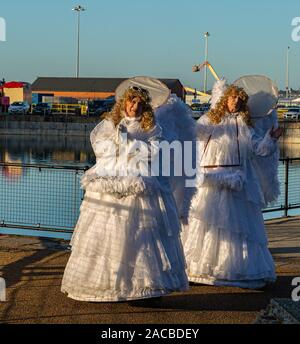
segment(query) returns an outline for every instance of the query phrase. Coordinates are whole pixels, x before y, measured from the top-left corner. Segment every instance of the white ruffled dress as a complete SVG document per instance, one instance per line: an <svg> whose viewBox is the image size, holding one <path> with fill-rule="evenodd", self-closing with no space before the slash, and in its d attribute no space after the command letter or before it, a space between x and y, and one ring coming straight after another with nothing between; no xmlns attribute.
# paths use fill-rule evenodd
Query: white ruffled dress
<svg viewBox="0 0 300 344"><path fill-rule="evenodd" d="M184 225L182 237L186 260L189 281L213 285L234 286L248 288L259 288L275 280L275 268L273 260L267 246L268 242L264 226L264 222L261 210L265 205L265 199L254 167L252 162L255 156L268 156L276 150L276 141L267 133L264 138L259 137L252 128L248 127L238 114L227 114L219 125L211 125L206 114L200 118L198 124L200 144L198 148L198 185L194 192L187 190L186 197L191 197L188 219L188 224ZM206 168L217 165L223 165L223 167ZM228 167L228 165L239 165L241 166ZM207 145L209 136L210 140Z"/></svg>
<svg viewBox="0 0 300 344"><path fill-rule="evenodd" d="M120 154L115 161L114 154L110 154L109 141L113 143L119 142L120 138L119 131L126 132L128 136L128 147L132 158L137 151L141 154L140 150L136 150L137 142L144 142L147 150L150 146L155 149L155 141L160 139L161 129L157 124L149 133L142 130L138 119L131 120L124 118L116 128L110 120L104 120L91 132L91 141L97 160L96 164L86 172L82 180L82 184L86 191L80 210L80 215L70 243L72 250L63 277L61 291L68 294L70 298L83 301L120 301L156 297L168 294L174 291L183 291L188 289L188 280L185 271L186 266L180 236L181 228L178 219L178 213L169 183L168 178L145 176L129 176L123 177L107 176L116 166L124 164L124 157ZM144 169L149 168L149 161L145 154L145 159L141 163Z"/></svg>

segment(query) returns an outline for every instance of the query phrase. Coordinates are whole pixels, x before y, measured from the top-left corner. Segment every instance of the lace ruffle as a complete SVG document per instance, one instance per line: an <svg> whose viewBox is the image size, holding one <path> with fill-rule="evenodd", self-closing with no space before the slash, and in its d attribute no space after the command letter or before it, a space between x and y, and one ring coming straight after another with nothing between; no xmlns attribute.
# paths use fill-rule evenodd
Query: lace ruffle
<svg viewBox="0 0 300 344"><path fill-rule="evenodd" d="M89 189L95 192L106 193L111 194L119 198L126 197L132 195L141 195L146 193L149 194L153 193L153 189L154 185L153 181L151 177L131 176L121 177L123 176L98 176L97 174L91 175L83 176L81 180L81 185L83 189Z"/></svg>

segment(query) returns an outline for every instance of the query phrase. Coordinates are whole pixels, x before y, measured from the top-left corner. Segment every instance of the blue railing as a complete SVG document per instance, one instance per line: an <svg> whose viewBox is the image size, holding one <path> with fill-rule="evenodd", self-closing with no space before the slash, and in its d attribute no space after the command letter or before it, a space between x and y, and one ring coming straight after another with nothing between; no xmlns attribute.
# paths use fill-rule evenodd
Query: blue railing
<svg viewBox="0 0 300 344"><path fill-rule="evenodd" d="M61 232L72 232L76 223L78 217L80 204L83 198L83 191L80 187L80 178L83 174L86 168L82 167L50 165L30 164L4 163L0 163L0 227Z"/></svg>
<svg viewBox="0 0 300 344"><path fill-rule="evenodd" d="M283 211L283 216L288 216L290 210L296 209L300 209L300 158L287 158L289 157L280 159L278 174L280 182L280 189L281 193L276 203L263 210L264 213L272 212Z"/></svg>
<svg viewBox="0 0 300 344"><path fill-rule="evenodd" d="M0 228L13 228L23 230L32 230L54 232L72 233L77 221L79 214L79 209L83 198L84 192L80 187L80 178L88 167L29 164L6 163L0 163ZM279 172L279 179L281 182L281 194L276 203L269 207L263 210L264 213L279 212L284 216L288 216L290 210L300 208L300 158L286 158L280 159Z"/></svg>

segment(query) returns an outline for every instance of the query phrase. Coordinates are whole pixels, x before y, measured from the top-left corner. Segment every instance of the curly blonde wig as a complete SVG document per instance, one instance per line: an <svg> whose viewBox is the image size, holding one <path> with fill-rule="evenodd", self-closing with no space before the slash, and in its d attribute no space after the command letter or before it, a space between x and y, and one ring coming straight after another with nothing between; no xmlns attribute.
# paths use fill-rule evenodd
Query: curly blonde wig
<svg viewBox="0 0 300 344"><path fill-rule="evenodd" d="M249 109L247 105L248 97L247 93L243 89L238 87L234 85L230 85L225 91L223 95L220 99L216 105L216 107L208 112L208 116L212 124L217 124L221 122L224 115L229 112L228 105L228 98L231 96L238 96L242 101L240 108L238 112L242 117L244 121L248 126L252 126L252 124Z"/></svg>
<svg viewBox="0 0 300 344"><path fill-rule="evenodd" d="M142 108L142 112L141 127L144 131L148 131L152 129L155 124L155 120L154 113L152 107L150 103L151 99L147 92L140 92L139 90L128 88L124 93L124 95L118 101L114 106L111 112L104 117L111 120L112 120L115 125L118 125L121 120L124 116L126 103L127 101L131 101L136 97L141 100Z"/></svg>

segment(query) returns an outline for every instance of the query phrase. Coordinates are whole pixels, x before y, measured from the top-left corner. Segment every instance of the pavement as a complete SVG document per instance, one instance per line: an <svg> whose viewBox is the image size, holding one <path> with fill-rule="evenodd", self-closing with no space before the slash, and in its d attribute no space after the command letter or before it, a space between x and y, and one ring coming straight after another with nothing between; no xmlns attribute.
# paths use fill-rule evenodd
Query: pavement
<svg viewBox="0 0 300 344"><path fill-rule="evenodd" d="M34 237L0 235L0 276L6 280L6 302L0 302L0 323L27 324L82 324L86 323L99 324L223 324L250 324L256 322L262 311L266 309L273 299L278 300L285 299L291 302L291 295L294 288L291 281L296 277L300 277L300 217L294 217L265 222L269 238L269 245L276 264L276 270L278 277L275 283L261 290L248 290L239 288L198 285L191 285L189 291L182 293L175 293L157 300L146 300L116 303L97 303L76 301L69 298L60 291L62 276L70 253L67 249L68 242L60 239L53 239ZM299 302L293 302L293 306L299 307Z"/></svg>

